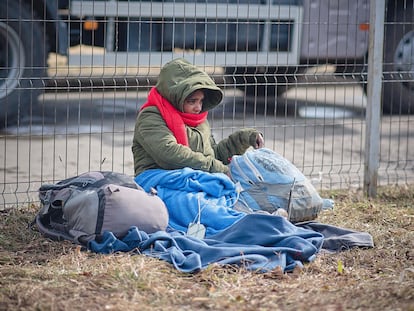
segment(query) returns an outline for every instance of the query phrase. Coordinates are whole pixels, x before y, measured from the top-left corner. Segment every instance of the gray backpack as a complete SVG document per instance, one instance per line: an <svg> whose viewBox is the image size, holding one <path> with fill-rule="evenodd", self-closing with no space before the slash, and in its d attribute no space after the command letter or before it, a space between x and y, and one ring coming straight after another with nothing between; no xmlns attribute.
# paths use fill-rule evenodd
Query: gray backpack
<svg viewBox="0 0 414 311"><path fill-rule="evenodd" d="M39 189L39 195L41 207L34 221L37 227L42 234L54 240L69 240L78 244L85 245L91 240L100 238L104 231L110 231L118 238L122 238L132 226L136 226L140 230L150 233L166 229L168 222L168 213L164 203L155 193L147 193L136 183L133 178L121 173L96 171L82 174L78 176L66 179L54 184L44 184Z"/></svg>

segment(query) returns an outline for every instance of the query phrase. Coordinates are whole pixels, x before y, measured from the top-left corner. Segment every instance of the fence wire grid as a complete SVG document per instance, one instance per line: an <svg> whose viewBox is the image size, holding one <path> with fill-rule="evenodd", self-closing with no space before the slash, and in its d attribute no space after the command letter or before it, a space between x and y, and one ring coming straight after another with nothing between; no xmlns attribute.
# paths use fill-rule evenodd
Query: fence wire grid
<svg viewBox="0 0 414 311"><path fill-rule="evenodd" d="M414 143L412 121L414 90L414 6L412 0L371 1L367 0L237 0L152 1L79 0L2 0L0 8L0 206L19 206L38 202L38 188L45 183L53 183L91 170L116 171L133 176L132 139L136 115L150 88L155 85L160 68L171 59L183 57L206 71L224 91L224 101L208 115L217 142L241 127L255 127L264 133L265 146L281 154L293 163L320 189L338 189L361 188L374 181L375 187L383 185L404 185L413 183ZM373 179L367 181L367 170L374 167ZM374 121L376 116L380 116L378 125ZM377 155L379 163L371 162Z"/></svg>

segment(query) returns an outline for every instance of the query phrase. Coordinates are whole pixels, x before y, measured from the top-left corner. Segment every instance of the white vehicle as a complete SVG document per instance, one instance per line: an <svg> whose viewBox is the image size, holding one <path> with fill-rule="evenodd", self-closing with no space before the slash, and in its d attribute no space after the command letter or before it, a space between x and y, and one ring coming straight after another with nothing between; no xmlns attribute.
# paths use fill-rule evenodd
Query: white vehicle
<svg viewBox="0 0 414 311"><path fill-rule="evenodd" d="M247 92L265 92L276 95L284 92L308 67L329 64L335 65L337 72L366 85L369 18L369 0L179 0L150 1L118 0L1 0L0 8L0 128L13 123L27 112L36 102L38 95L45 90L47 78L47 56L52 52L68 56L69 47L78 44L105 47L105 55L70 55L69 64L96 66L107 66L112 63L121 66L158 66L175 57L185 57L197 65L223 67L225 76ZM384 59L383 107L385 112L409 113L413 111L414 88L413 84L414 60L414 45L413 0L388 0L386 4Z"/></svg>

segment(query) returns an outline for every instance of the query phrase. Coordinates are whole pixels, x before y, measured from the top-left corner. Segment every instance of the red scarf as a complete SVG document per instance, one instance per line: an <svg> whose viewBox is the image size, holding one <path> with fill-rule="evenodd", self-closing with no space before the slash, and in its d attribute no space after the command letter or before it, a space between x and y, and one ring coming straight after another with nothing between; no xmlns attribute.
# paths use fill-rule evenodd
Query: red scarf
<svg viewBox="0 0 414 311"><path fill-rule="evenodd" d="M167 100L159 93L155 87L150 90L147 102L139 109L142 110L147 107L152 106L156 106L158 109L167 126L172 132L176 139L179 144L186 146L188 146L188 139L186 131L185 125L192 127L196 127L202 123L207 119L208 112L206 111L199 114L185 113L178 110Z"/></svg>

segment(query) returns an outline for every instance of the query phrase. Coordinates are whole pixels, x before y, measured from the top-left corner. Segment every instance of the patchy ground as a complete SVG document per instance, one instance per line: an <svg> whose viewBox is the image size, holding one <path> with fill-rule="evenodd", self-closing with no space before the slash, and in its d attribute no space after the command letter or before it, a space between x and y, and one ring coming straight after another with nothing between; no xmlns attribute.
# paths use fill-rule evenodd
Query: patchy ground
<svg viewBox="0 0 414 311"><path fill-rule="evenodd" d="M315 262L306 265L302 270L284 274L277 270L263 274L249 272L237 267L225 267L214 265L197 274L187 274L177 271L168 263L141 255L122 254L100 255L82 251L79 247L66 242L53 242L43 237L37 232L28 229L28 224L34 217L37 206L10 209L0 213L0 310L199 310L414 310L414 186L381 189L377 199L367 199L359 192L327 192L323 196L333 198L336 204L335 209L320 215L318 221L369 233L373 236L375 244L374 249L355 249L335 254L320 254Z"/></svg>

